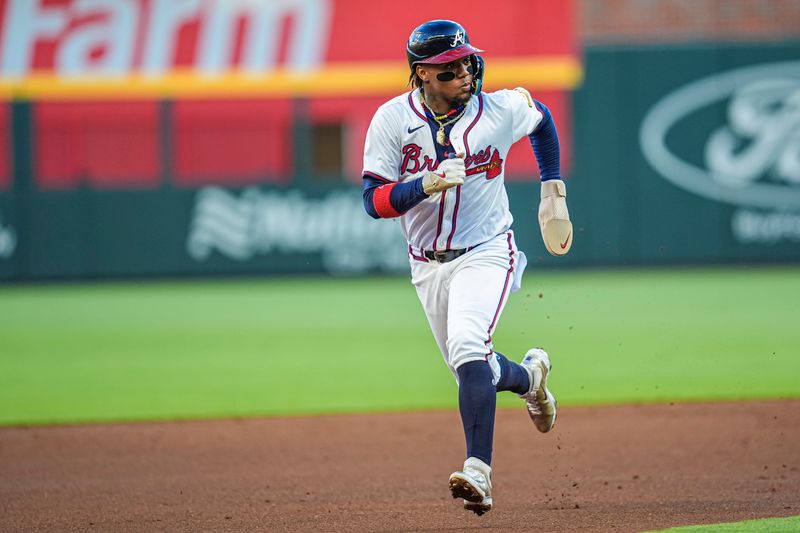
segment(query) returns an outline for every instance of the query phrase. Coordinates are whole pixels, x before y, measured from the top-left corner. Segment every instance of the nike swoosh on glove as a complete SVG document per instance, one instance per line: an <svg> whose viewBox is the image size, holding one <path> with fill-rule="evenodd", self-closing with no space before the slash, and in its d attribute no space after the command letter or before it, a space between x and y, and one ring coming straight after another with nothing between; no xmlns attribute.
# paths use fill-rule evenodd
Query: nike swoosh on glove
<svg viewBox="0 0 800 533"><path fill-rule="evenodd" d="M566 191L564 181L557 179L552 179L541 183L541 196L538 217L544 243L549 253L555 256L563 256L570 250L573 239L573 229L566 203Z"/></svg>
<svg viewBox="0 0 800 533"><path fill-rule="evenodd" d="M430 172L423 176L422 183L424 192L428 195L446 190L456 186L463 185L466 173L464 158L464 154L460 153L455 157L445 160L440 163L435 171Z"/></svg>

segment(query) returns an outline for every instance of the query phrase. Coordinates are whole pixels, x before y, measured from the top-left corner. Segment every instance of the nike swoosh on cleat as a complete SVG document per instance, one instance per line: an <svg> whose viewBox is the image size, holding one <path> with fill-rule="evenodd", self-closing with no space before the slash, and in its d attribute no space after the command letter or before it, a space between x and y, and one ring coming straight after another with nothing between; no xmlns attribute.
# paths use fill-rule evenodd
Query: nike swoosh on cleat
<svg viewBox="0 0 800 533"><path fill-rule="evenodd" d="M421 125L413 129L409 126L407 130L408 134L411 134L420 129L424 127L424 125Z"/></svg>
<svg viewBox="0 0 800 533"><path fill-rule="evenodd" d="M571 234L570 232L564 242L560 244L561 249L565 249L568 243L571 236Z"/></svg>

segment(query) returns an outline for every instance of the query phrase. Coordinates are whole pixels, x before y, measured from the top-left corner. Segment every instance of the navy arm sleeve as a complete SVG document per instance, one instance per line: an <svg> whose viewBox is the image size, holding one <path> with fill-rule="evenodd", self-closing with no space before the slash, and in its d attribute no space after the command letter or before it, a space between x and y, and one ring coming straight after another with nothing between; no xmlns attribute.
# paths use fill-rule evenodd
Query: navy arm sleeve
<svg viewBox="0 0 800 533"><path fill-rule="evenodd" d="M542 182L552 179L561 179L560 168L560 153L558 136L555 123L549 110L545 105L538 101L534 100L535 105L543 115L543 119L529 136L530 141L540 170L540 179Z"/></svg>
<svg viewBox="0 0 800 533"><path fill-rule="evenodd" d="M363 174L362 193L365 211L373 218L390 218L402 215L428 197L423 191L421 178L406 182L396 183L387 181L370 174Z"/></svg>

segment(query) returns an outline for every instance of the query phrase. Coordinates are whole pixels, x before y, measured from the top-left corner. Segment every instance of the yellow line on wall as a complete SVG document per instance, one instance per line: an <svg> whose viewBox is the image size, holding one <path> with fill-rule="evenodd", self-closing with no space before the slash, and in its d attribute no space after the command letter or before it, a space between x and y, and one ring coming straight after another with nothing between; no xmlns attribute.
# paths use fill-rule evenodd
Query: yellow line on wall
<svg viewBox="0 0 800 533"><path fill-rule="evenodd" d="M0 78L0 100L68 100L250 97L257 98L324 97L387 95L398 94L407 90L408 68L403 62L354 62L350 63L330 63L320 70L305 75L279 69L264 75L250 75L239 72L231 72L216 76L204 76L193 70L177 70L163 76L153 77L137 74L118 78L98 77L64 78L48 73L35 73L25 78L16 79ZM484 84L487 89L522 86L535 90L571 90L581 82L583 72L580 62L572 56L529 57L500 58L488 60Z"/></svg>

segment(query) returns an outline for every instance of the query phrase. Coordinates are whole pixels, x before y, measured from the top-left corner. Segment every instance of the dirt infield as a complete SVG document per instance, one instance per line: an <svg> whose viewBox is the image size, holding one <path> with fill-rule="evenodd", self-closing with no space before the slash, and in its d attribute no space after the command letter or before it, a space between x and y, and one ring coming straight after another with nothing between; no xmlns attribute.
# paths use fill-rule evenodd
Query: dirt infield
<svg viewBox="0 0 800 533"><path fill-rule="evenodd" d="M554 433L538 435L523 408L498 412L494 469L494 509L482 518L462 510L447 491L447 477L463 460L462 429L454 412L0 429L0 530L73 531L373 531L446 530L631 531L681 525L800 514L800 401L561 409Z"/></svg>

